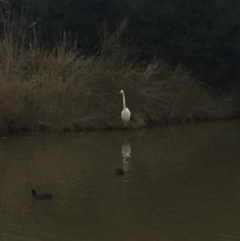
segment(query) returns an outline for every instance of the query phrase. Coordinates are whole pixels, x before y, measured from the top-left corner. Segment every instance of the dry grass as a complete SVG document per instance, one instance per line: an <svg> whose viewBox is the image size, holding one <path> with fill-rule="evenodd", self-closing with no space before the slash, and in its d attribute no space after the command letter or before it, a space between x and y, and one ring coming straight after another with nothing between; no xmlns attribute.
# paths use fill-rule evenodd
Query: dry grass
<svg viewBox="0 0 240 241"><path fill-rule="evenodd" d="M130 56L135 56L128 47L120 49L119 38L120 33L117 32L103 40L103 50L96 56L86 57L78 52L74 46L70 50L67 46L66 34L53 51L47 51L43 48L38 47L30 41L27 48L20 44L18 38L13 31L9 33L7 31L0 42L0 129L4 134L24 130L59 130L78 131L90 129L114 128L122 128L120 114L122 107L122 101L119 91L125 89L127 104L132 113L130 128L138 128L157 123L193 121L198 120L224 118L239 114L239 91L232 94L225 95L218 99L212 97L208 90L179 65L173 72L169 67L164 61L153 62L144 67L136 65L134 61L130 61ZM123 22L119 31L125 27Z"/></svg>

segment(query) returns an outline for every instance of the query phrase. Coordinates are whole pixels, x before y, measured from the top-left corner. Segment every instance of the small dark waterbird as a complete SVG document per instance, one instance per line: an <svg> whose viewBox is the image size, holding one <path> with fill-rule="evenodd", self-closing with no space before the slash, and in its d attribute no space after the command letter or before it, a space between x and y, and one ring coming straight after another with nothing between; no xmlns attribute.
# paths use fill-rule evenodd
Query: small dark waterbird
<svg viewBox="0 0 240 241"><path fill-rule="evenodd" d="M33 189L29 192L32 194L33 198L40 200L43 200L52 199L53 195L48 193L41 194L37 194L36 190L34 189Z"/></svg>
<svg viewBox="0 0 240 241"><path fill-rule="evenodd" d="M113 172L117 175L124 175L124 170L120 168L118 168Z"/></svg>

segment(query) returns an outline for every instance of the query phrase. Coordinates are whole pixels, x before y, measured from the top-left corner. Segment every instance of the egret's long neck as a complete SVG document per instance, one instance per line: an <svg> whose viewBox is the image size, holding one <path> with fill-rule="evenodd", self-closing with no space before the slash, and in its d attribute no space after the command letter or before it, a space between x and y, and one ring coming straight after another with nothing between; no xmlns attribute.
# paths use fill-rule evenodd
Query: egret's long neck
<svg viewBox="0 0 240 241"><path fill-rule="evenodd" d="M123 99L123 109L127 108L126 107L126 103L125 96L124 92L122 93Z"/></svg>

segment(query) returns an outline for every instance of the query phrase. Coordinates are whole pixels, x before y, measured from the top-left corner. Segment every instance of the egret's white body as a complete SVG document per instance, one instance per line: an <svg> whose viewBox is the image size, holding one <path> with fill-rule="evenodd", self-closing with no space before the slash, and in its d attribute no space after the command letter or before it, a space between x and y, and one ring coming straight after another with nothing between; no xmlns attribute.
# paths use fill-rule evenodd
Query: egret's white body
<svg viewBox="0 0 240 241"><path fill-rule="evenodd" d="M126 107L126 103L124 91L122 89L119 94L122 94L123 102L123 109L121 113L121 117L125 127L126 127L128 123L130 120L131 114L130 110Z"/></svg>

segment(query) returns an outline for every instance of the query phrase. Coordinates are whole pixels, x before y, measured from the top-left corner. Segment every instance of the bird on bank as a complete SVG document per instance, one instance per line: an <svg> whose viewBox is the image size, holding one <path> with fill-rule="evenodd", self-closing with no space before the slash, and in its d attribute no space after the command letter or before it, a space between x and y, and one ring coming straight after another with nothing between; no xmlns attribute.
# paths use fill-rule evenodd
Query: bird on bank
<svg viewBox="0 0 240 241"><path fill-rule="evenodd" d="M53 195L48 193L42 194L37 194L36 190L34 189L33 189L29 192L32 194L33 198L40 200L52 199Z"/></svg>
<svg viewBox="0 0 240 241"><path fill-rule="evenodd" d="M125 97L124 90L121 90L119 94L122 94L123 102L123 109L121 113L121 117L124 125L126 127L130 120L131 114L130 110L126 107L126 101Z"/></svg>

